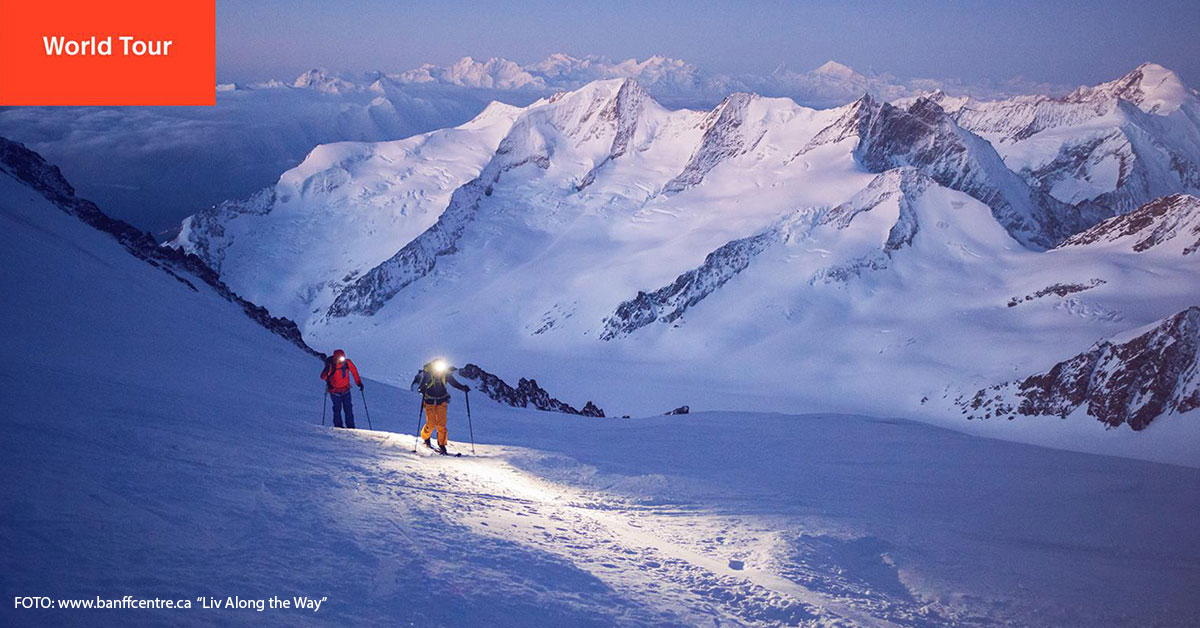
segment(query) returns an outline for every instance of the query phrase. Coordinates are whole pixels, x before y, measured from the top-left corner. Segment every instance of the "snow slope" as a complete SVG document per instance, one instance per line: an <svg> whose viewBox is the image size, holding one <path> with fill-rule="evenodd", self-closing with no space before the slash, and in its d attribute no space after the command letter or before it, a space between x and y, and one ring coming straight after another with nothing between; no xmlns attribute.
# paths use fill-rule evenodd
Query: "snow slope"
<svg viewBox="0 0 1200 628"><path fill-rule="evenodd" d="M81 223L7 175L0 175L6 326L10 331L2 352L7 411L2 422L3 463L0 586L6 593L76 598L236 596L259 599L273 595L330 597L321 612L189 611L3 611L5 625L226 625L264 619L274 625L378 624L405 621L423 625L495 624L507 617L583 625L609 625L611 597L590 576L547 554L460 531L452 513L434 500L421 506L385 493L363 498L383 479L395 490L406 485L381 463L374 446L318 428L320 362L250 321L234 306L205 289L195 293L165 273L128 254L117 242ZM385 405L416 401L409 394L394 392L377 400ZM511 583L508 589L488 588L499 572ZM427 481L436 481L437 467L429 467Z"/></svg>
<svg viewBox="0 0 1200 628"><path fill-rule="evenodd" d="M5 625L150 625L691 626L1194 625L1200 618L1194 591L1199 583L1200 542L1192 532L1200 497L1200 470L1065 452L976 438L906 421L849 416L711 413L629 420L604 420L508 409L476 400L473 422L479 457L445 458L410 454L416 395L367 381L376 433L333 432L318 426L319 362L245 317L238 307L205 288L193 291L6 175L0 174L0 249L6 337L0 363L8 410L0 420L0 590L63 599L282 597L325 598L320 609L2 610ZM452 448L464 452L462 403L451 404ZM1112 595L1112 582L1137 582L1137 595Z"/></svg>

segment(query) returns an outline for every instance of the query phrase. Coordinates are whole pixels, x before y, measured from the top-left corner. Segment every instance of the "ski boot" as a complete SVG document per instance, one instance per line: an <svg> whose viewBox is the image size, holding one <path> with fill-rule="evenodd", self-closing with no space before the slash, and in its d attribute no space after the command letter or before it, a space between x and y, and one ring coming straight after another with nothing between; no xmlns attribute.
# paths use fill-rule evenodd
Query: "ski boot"
<svg viewBox="0 0 1200 628"><path fill-rule="evenodd" d="M423 442L424 446L430 449L434 449L431 443L429 438L425 438Z"/></svg>
<svg viewBox="0 0 1200 628"><path fill-rule="evenodd" d="M444 445L439 444L438 448L438 452L442 455L448 455L448 452L446 446Z"/></svg>

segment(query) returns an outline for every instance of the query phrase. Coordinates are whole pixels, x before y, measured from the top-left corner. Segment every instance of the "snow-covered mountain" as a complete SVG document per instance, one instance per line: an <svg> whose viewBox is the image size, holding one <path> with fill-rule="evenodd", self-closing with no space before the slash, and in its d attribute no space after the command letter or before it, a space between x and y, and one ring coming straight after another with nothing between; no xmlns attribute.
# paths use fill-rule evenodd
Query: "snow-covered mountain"
<svg viewBox="0 0 1200 628"><path fill-rule="evenodd" d="M1049 371L1020 380L978 391L973 397L955 400L969 419L1011 419L1017 416L1053 416L1064 419L1076 414L1094 418L1110 429L1126 425L1136 431L1144 430L1154 421L1187 414L1200 407L1200 307L1192 307L1146 328L1138 330L1127 341L1101 341L1085 352L1053 366Z"/></svg>
<svg viewBox="0 0 1200 628"><path fill-rule="evenodd" d="M666 102L676 105L709 104L718 101L732 91L746 88L746 83L734 78L708 73L683 60L654 56L641 61L634 59L616 62L601 56L586 56L581 58L559 53L533 64L524 65L502 58L481 60L465 57L448 66L425 65L393 76L398 82L408 85L439 85L486 89L500 88L525 90L548 94L557 91L572 91L594 81L630 78L636 79L645 88Z"/></svg>
<svg viewBox="0 0 1200 628"><path fill-rule="evenodd" d="M843 105L865 94L887 101L939 90L959 96L994 98L1026 93L1064 94L1069 90L1059 86L1036 84L1018 79L1002 84L979 83L972 84L954 80L925 78L903 79L887 74L863 73L833 59L809 71L797 72L781 66L768 74L725 74L707 71L684 60L656 55L643 60L631 59L616 61L603 56L591 55L580 57L556 53L537 63L521 64L501 57L481 61L467 56L445 67L431 64L390 76L401 84L427 86L436 85L488 89L498 88L531 91L571 91L597 80L634 78L660 102L673 107L710 107L734 91L751 91L768 96L790 98L803 105L816 108L829 108Z"/></svg>
<svg viewBox="0 0 1200 628"><path fill-rule="evenodd" d="M814 143L837 141L854 136L860 138L854 153L857 161L873 173L903 166L917 167L943 185L966 193L990 206L996 219L1022 244L1039 247L1048 247L1096 221L1099 217L1081 215L1077 209L1067 207L1048 196L1035 190L1010 171L990 144L959 126L931 99L919 98L905 109L865 97L847 111L845 117L813 139Z"/></svg>
<svg viewBox="0 0 1200 628"><path fill-rule="evenodd" d="M250 209L200 214L172 244L220 266L222 275L238 291L298 320L308 340L353 346L364 362L384 372L401 368L394 356L400 347L423 346L485 365L510 381L528 373L569 398L591 398L611 414L660 411L665 407L812 408L922 416L964 429L996 433L934 403L1047 367L1097 342L1194 306L1200 289L1195 257L1164 246L1142 252L1071 239L1121 208L1063 202L1036 180L1009 169L993 143L959 124L964 109L944 110L937 95L892 105L867 96L835 109L817 110L784 99L734 92L710 111L665 109L637 80L595 81L522 108L488 109L483 121L405 141L425 146L420 153L357 144L347 160L344 147L324 147L249 203ZM1116 438L1085 425L1067 447L1143 456L1165 438L1175 460L1193 455L1200 444L1194 437ZM1042 425L1025 423L1001 436L1040 442L1047 436ZM429 200L410 216L396 211L415 190L418 184ZM447 160L464 166L436 178L420 174ZM1190 418L1171 417L1161 434L1184 434ZM441 142L440 134L471 136L478 142ZM307 252L322 260L320 273L311 273ZM377 228L380 215L395 225ZM406 386L407 370L393 379Z"/></svg>
<svg viewBox="0 0 1200 628"><path fill-rule="evenodd" d="M374 430L332 430L321 425L319 361L247 316L243 305L185 269L169 251L139 245L145 239L74 196L59 172L25 148L0 142L0 285L5 296L0 368L8 411L0 415L0 580L11 590L43 593L50 607L0 609L0 625L372 625L545 627L740 626L1195 625L1199 538L1192 533L1200 496L1200 470L1004 443L892 418L711 412L615 420L509 408L472 394L473 424L456 392L450 409L452 459L412 451L417 394L372 380L384 372L350 349L368 381L357 412ZM848 238L863 226L896 257L921 246L958 199L973 218L992 220L983 205L907 170L884 174L850 204L828 213L830 232ZM522 406L555 403L535 381L504 389L491 374L462 370ZM425 343L390 347L406 375L429 354ZM1158 421L1139 434L1161 453L1179 436ZM650 373L626 366L620 374L628 390L647 386ZM1143 589L1133 597L1111 595L1110 583L1132 581ZM600 171L592 186L611 185Z"/></svg>
<svg viewBox="0 0 1200 628"><path fill-rule="evenodd" d="M115 216L157 234L172 228L195 209L248 195L277 179L279 173L298 165L315 146L340 141L381 141L394 140L467 122L496 97L522 106L538 98L538 94L497 90L406 88L379 73L349 78L314 69L293 81L227 86L216 93L216 107L63 107L57 108L13 107L0 109L0 134L22 142L59 165L85 197L93 199Z"/></svg>
<svg viewBox="0 0 1200 628"><path fill-rule="evenodd" d="M985 102L935 95L960 124L989 140L1005 159L1006 164L1036 188L1065 203L1109 215L1123 214L1155 198L1179 192L1200 193L1200 97L1171 71L1150 62L1116 80L1093 87L1081 87L1065 97L1029 96Z"/></svg>
<svg viewBox="0 0 1200 628"><path fill-rule="evenodd" d="M500 58L477 60L467 57L447 66L426 65L410 71L335 72L317 67L293 78L283 77L249 83L226 83L215 86L217 107L0 108L0 133L26 144L58 164L85 196L99 202L111 214L157 234L166 234L195 209L248 195L276 180L279 173L298 165L315 145L345 141L388 141L466 123L492 100L522 107L560 91L574 91L595 80L634 78L656 99L670 107L711 108L733 92L753 92L772 97L787 97L807 106L825 108L844 105L867 93L882 101L939 90L956 95L993 98L1025 93L1067 93L1052 86L1023 83L973 86L950 80L919 79L903 81L890 76L859 72L832 61L806 73L780 68L767 76L712 73L682 60L659 56L615 61L602 57L555 54L539 62L524 65Z"/></svg>
<svg viewBox="0 0 1200 628"><path fill-rule="evenodd" d="M186 219L175 241L204 259L225 276L268 275L279 281L259 286L246 296L257 302L269 302L285 308L286 315L303 321L327 309L335 297L362 275L393 255L398 247L421 234L438 220L455 190L477 175L511 126L518 109L494 102L473 120L461 126L391 142L377 143L338 143L317 147L299 166L289 171L277 184L244 200L222 203Z"/></svg>

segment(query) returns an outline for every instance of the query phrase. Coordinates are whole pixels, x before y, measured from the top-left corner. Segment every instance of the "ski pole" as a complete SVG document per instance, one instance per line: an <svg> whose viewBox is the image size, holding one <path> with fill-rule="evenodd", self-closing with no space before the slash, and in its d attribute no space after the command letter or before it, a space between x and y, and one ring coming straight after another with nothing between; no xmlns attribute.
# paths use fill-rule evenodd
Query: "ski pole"
<svg viewBox="0 0 1200 628"><path fill-rule="evenodd" d="M472 452L473 457L475 454L475 449L473 435L473 428L469 400L469 390L464 392L466 402L466 406L469 428Z"/></svg>
<svg viewBox="0 0 1200 628"><path fill-rule="evenodd" d="M415 434L414 435L414 452L416 451L419 444L421 428L421 423L423 416L423 397L419 398L418 415L418 420Z"/></svg>
<svg viewBox="0 0 1200 628"><path fill-rule="evenodd" d="M322 416L322 420L321 425L324 426L325 424L325 420L326 412L328 404L328 390L323 391Z"/></svg>
<svg viewBox="0 0 1200 628"><path fill-rule="evenodd" d="M373 430L373 426L370 419L369 412L369 408L365 399L365 393L361 387L360 389L360 394L363 401L364 410L367 416L369 429Z"/></svg>

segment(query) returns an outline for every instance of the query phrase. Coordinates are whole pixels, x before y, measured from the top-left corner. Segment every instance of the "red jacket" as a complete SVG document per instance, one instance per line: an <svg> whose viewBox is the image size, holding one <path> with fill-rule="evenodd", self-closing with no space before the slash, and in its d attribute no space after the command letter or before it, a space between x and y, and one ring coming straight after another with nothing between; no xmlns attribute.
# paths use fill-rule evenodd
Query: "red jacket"
<svg viewBox="0 0 1200 628"><path fill-rule="evenodd" d="M321 379L326 381L328 392L343 393L349 391L351 386L351 375L358 386L362 387L362 381L356 367L352 361L345 357L344 352L340 349L334 352L334 356L327 361L321 373Z"/></svg>

